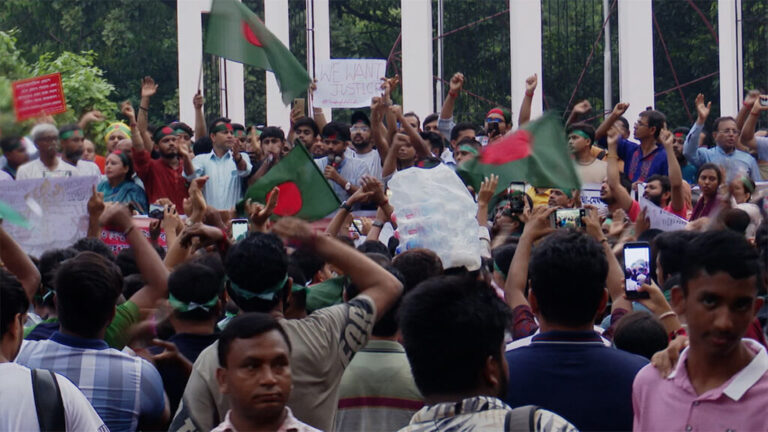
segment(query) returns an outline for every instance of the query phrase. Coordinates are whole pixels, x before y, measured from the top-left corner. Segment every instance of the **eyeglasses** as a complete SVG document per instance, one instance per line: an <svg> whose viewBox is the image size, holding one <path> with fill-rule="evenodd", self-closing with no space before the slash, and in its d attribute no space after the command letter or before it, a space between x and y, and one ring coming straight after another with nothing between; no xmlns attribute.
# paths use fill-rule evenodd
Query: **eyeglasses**
<svg viewBox="0 0 768 432"><path fill-rule="evenodd" d="M492 118L488 117L490 118L486 118L486 123L500 123L504 121L503 119L497 118Z"/></svg>
<svg viewBox="0 0 768 432"><path fill-rule="evenodd" d="M726 130L718 131L718 133L725 134L739 135L740 131L736 129L724 129Z"/></svg>
<svg viewBox="0 0 768 432"><path fill-rule="evenodd" d="M647 123L643 123L639 121L637 121L636 120L635 125L639 127L640 126L648 127L648 124Z"/></svg>
<svg viewBox="0 0 768 432"><path fill-rule="evenodd" d="M350 128L350 132L354 133L355 132L367 132L369 131L369 127L365 126L354 126Z"/></svg>

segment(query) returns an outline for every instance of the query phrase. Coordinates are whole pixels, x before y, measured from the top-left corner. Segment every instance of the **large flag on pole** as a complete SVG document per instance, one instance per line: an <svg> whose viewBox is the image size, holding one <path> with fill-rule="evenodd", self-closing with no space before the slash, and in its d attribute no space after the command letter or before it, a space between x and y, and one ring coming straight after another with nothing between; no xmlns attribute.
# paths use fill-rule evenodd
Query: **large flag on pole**
<svg viewBox="0 0 768 432"><path fill-rule="evenodd" d="M303 145L297 143L294 148L261 178L248 188L244 198L259 202L266 203L269 192L277 185L279 192L278 201L273 213L278 216L292 216L311 221L323 218L337 209L340 203L336 195L308 152Z"/></svg>
<svg viewBox="0 0 768 432"><path fill-rule="evenodd" d="M311 80L306 70L280 40L269 31L258 17L239 0L213 0L208 20L207 32L204 47L205 52L238 62L273 71L282 94L282 100L286 105L307 90Z"/></svg>
<svg viewBox="0 0 768 432"><path fill-rule="evenodd" d="M460 165L457 171L467 184L472 185L475 190L479 190L483 178L491 174L499 175L499 180L496 193L502 192L512 182L526 182L535 187L563 189L567 194L573 189L580 189L581 185L579 177L567 146L567 140L561 122L553 115L546 115L527 124L519 130L484 148L478 157Z"/></svg>

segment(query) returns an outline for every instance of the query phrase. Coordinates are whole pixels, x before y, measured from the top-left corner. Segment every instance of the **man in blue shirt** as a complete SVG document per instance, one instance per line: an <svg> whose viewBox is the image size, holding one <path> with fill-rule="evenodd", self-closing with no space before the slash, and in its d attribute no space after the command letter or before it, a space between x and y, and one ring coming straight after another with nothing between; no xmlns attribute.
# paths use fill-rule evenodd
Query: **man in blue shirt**
<svg viewBox="0 0 768 432"><path fill-rule="evenodd" d="M368 164L359 159L345 158L345 151L351 142L349 125L337 122L332 122L325 125L322 131L322 138L329 151L327 158L315 159L315 162L326 178L339 199L342 203L359 188L361 178L365 175L371 175Z"/></svg>
<svg viewBox="0 0 768 432"><path fill-rule="evenodd" d="M249 158L242 155L235 143L234 129L229 119L225 118L217 118L211 124L209 129L213 147L212 152L195 156L192 162L195 169L193 176L189 176L188 180L201 176L208 176L209 178L203 189L203 194L208 205L220 210L228 210L232 208L243 198L243 188L242 184L250 174L252 166Z"/></svg>
<svg viewBox="0 0 768 432"><path fill-rule="evenodd" d="M640 113L634 127L634 136L640 143L639 145L622 137L618 140L617 155L624 163L624 172L632 182L645 182L647 178L655 174L668 175L668 168L667 157L663 146L659 141L659 135L665 126L666 118L661 112L649 109ZM617 103L610 115L599 127L595 133L595 137L601 147L605 148L607 144L607 133L615 123L628 109L629 103Z"/></svg>
<svg viewBox="0 0 768 432"><path fill-rule="evenodd" d="M698 94L696 98L696 105L698 116L697 120L687 135L683 152L686 159L697 168L706 163L714 163L725 169L727 181L743 176L750 176L754 182L761 181L762 179L757 162L749 153L736 149L736 145L740 135L736 120L732 117L719 117L714 121L712 135L717 145L712 148L698 147L699 137L710 112L711 102L705 105L703 94Z"/></svg>
<svg viewBox="0 0 768 432"><path fill-rule="evenodd" d="M542 332L534 336L530 345L512 350L505 354L510 371L508 391L504 401L512 408L532 404L556 412L581 430L631 430L633 418L632 403L632 383L637 372L648 363L645 358L605 346L593 327L595 320L605 307L608 297L605 287L609 268L603 248L595 239L583 233L569 230L559 230L543 240L533 250L529 270L530 289L528 300Z"/></svg>

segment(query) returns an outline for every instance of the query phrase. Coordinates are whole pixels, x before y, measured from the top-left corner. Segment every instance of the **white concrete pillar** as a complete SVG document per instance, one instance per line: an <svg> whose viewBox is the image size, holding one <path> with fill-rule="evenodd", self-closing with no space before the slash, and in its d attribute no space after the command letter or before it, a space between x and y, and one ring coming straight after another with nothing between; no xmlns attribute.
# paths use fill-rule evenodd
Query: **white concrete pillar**
<svg viewBox="0 0 768 432"><path fill-rule="evenodd" d="M275 78L272 72L265 72L267 84L267 126L281 126L286 133L290 126L290 106L283 105L281 93ZM288 0L264 0L265 16L265 26L290 50L289 35Z"/></svg>
<svg viewBox="0 0 768 432"><path fill-rule="evenodd" d="M541 0L512 0L510 4L510 55L511 103L512 119L516 126L518 116L521 103L525 95L525 81L527 77L535 73L538 77L538 84L531 108L531 119L536 118L542 114L542 93L543 85L541 48L542 44L541 29Z"/></svg>
<svg viewBox="0 0 768 432"><path fill-rule="evenodd" d="M227 116L235 123L245 124L245 106L244 83L244 69L243 64L223 59L226 64L226 72L227 78L226 91L226 95L228 99L228 111ZM222 103L222 115L224 115L223 107Z"/></svg>
<svg viewBox="0 0 768 432"><path fill-rule="evenodd" d="M718 0L718 24L719 54L720 110L720 116L736 116L739 110L743 88L742 76L743 72L739 60L742 48L740 28L737 24L740 6L736 0ZM708 100L716 95L706 95Z"/></svg>
<svg viewBox="0 0 768 432"><path fill-rule="evenodd" d="M631 125L636 121L640 112L644 111L647 106L654 106L654 77L652 4L651 0L619 0L618 5L618 36L620 101L629 103L630 107L624 115ZM614 107L605 107L608 111Z"/></svg>
<svg viewBox="0 0 768 432"><path fill-rule="evenodd" d="M329 0L310 0L313 8L314 26L313 30L314 36L314 58L315 64L320 64L325 61L331 59L330 44ZM324 108L323 113L325 118L328 122L332 121L332 108ZM308 63L308 70L311 77L315 78L315 72L313 66Z"/></svg>
<svg viewBox="0 0 768 432"><path fill-rule="evenodd" d="M433 111L433 96L434 92L433 79L433 49L431 0L401 0L401 18L402 74L403 108L405 112L414 111L422 120Z"/></svg>

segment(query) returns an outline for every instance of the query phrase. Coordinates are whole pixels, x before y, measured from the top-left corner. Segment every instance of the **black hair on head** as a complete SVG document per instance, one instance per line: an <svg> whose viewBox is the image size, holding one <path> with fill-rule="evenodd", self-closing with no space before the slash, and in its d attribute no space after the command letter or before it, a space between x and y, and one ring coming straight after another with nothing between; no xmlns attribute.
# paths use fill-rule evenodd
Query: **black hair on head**
<svg viewBox="0 0 768 432"><path fill-rule="evenodd" d="M218 340L217 352L219 364L222 368L227 368L227 357L229 353L232 342L236 339L249 339L269 332L275 330L281 334L285 341L290 353L292 347L290 339L281 324L273 317L266 313L261 313L253 312L239 315L232 319L227 325L221 333Z"/></svg>

